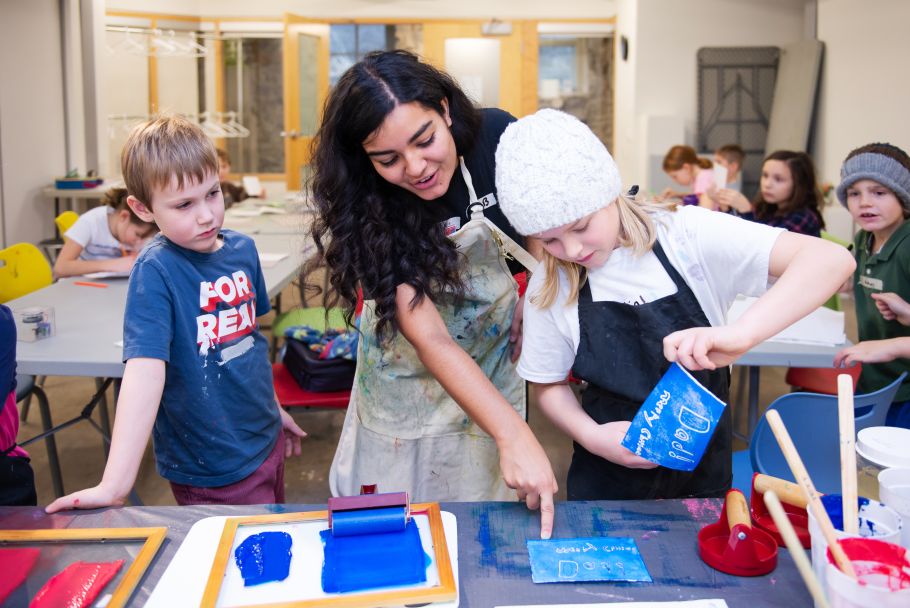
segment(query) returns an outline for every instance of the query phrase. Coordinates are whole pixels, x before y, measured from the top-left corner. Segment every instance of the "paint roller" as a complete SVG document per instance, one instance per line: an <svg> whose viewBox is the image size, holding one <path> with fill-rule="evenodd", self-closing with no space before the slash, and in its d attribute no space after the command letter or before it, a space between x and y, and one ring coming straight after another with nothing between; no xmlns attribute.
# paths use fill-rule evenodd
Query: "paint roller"
<svg viewBox="0 0 910 608"><path fill-rule="evenodd" d="M368 494L356 496L328 497L328 524L333 536L349 536L404 531L409 518L409 498L407 492L396 492L392 493Z"/></svg>

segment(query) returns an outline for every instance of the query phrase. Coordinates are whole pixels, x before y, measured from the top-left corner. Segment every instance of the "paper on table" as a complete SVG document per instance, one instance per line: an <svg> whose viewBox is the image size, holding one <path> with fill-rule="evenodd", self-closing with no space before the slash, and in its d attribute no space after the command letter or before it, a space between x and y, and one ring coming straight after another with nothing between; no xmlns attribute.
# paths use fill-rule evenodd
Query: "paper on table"
<svg viewBox="0 0 910 608"><path fill-rule="evenodd" d="M771 338L767 341L834 346L844 344L846 340L844 320L844 313L823 307L819 308ZM728 312L727 324L735 322L757 299L739 296L735 301Z"/></svg>
<svg viewBox="0 0 910 608"><path fill-rule="evenodd" d="M277 253L259 252L260 263L262 267L273 267L279 263L282 260L288 257L289 254L285 253Z"/></svg>
<svg viewBox="0 0 910 608"><path fill-rule="evenodd" d="M728 172L727 167L714 163L713 170L714 183L717 189L723 189L727 187L727 182Z"/></svg>
<svg viewBox="0 0 910 608"><path fill-rule="evenodd" d="M92 279L119 278L128 278L130 275L130 271L98 271L100 272L87 273L81 276L85 278Z"/></svg>
<svg viewBox="0 0 910 608"><path fill-rule="evenodd" d="M233 207L227 211L225 215L229 217L257 217L263 214L263 207Z"/></svg>
<svg viewBox="0 0 910 608"><path fill-rule="evenodd" d="M258 176L252 175L247 175L242 177L242 184L247 193L252 197L256 197L261 194L263 189Z"/></svg>

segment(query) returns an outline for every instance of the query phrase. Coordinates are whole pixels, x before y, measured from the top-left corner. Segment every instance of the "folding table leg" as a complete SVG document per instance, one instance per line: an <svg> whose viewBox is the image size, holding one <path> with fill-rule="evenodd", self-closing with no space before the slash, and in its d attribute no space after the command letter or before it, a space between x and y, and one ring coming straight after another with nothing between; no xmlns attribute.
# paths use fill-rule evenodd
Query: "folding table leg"
<svg viewBox="0 0 910 608"><path fill-rule="evenodd" d="M99 414L100 422L103 433L107 438L111 437L111 429L109 413L106 392L106 390L100 401ZM109 445L107 441L103 441L102 444L106 461L109 454ZM104 378L95 378L96 391L100 390L104 382Z"/></svg>
<svg viewBox="0 0 910 608"><path fill-rule="evenodd" d="M48 454L48 461L54 492L57 498L64 496L64 491L61 472L56 445L55 438L52 433L45 438L45 442ZM35 385L33 392L37 400L43 428L45 432L51 430L53 427L49 405L47 397L43 390L39 386Z"/></svg>

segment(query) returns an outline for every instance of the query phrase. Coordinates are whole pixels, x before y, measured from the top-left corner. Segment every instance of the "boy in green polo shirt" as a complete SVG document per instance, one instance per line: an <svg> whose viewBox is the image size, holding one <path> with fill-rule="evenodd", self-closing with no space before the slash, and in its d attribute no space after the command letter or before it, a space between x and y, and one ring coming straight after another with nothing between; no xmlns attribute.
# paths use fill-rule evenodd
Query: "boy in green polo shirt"
<svg viewBox="0 0 910 608"><path fill-rule="evenodd" d="M906 347L908 340L893 340L910 337L910 328L901 322L901 311L910 299L910 222L910 157L898 147L884 143L873 143L858 148L849 153L841 169L841 182L837 189L837 197L847 208L860 228L855 237L854 250L857 262L854 279L858 328L860 343L838 354L836 363L865 362L856 390L863 393L875 391L893 382L902 372L910 370L910 351ZM910 380L904 380L887 415L886 425L910 428Z"/></svg>

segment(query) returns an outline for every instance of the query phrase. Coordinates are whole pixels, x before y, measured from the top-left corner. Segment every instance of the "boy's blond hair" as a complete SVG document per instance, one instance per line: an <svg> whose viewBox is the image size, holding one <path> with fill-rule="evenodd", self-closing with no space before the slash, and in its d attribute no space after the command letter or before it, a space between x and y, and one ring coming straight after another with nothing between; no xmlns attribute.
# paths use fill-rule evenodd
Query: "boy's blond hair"
<svg viewBox="0 0 910 608"><path fill-rule="evenodd" d="M200 182L208 176L218 176L219 165L214 145L198 125L182 117L174 115L160 115L140 124L132 129L121 153L121 170L127 189L131 195L151 209L154 188L165 188L175 176L179 189L189 182Z"/></svg>
<svg viewBox="0 0 910 608"><path fill-rule="evenodd" d="M676 211L677 205L672 202L660 203L653 201L639 201L632 197L621 194L612 204L617 206L619 221L619 245L633 249L635 255L642 255L652 248L657 236L656 228L651 214L658 211ZM549 308L556 300L559 292L560 270L562 270L569 285L569 292L566 305L574 304L577 300L581 286L586 279L585 268L578 264L560 259L544 251L543 256L545 277L543 287L530 299L531 303L540 308Z"/></svg>

